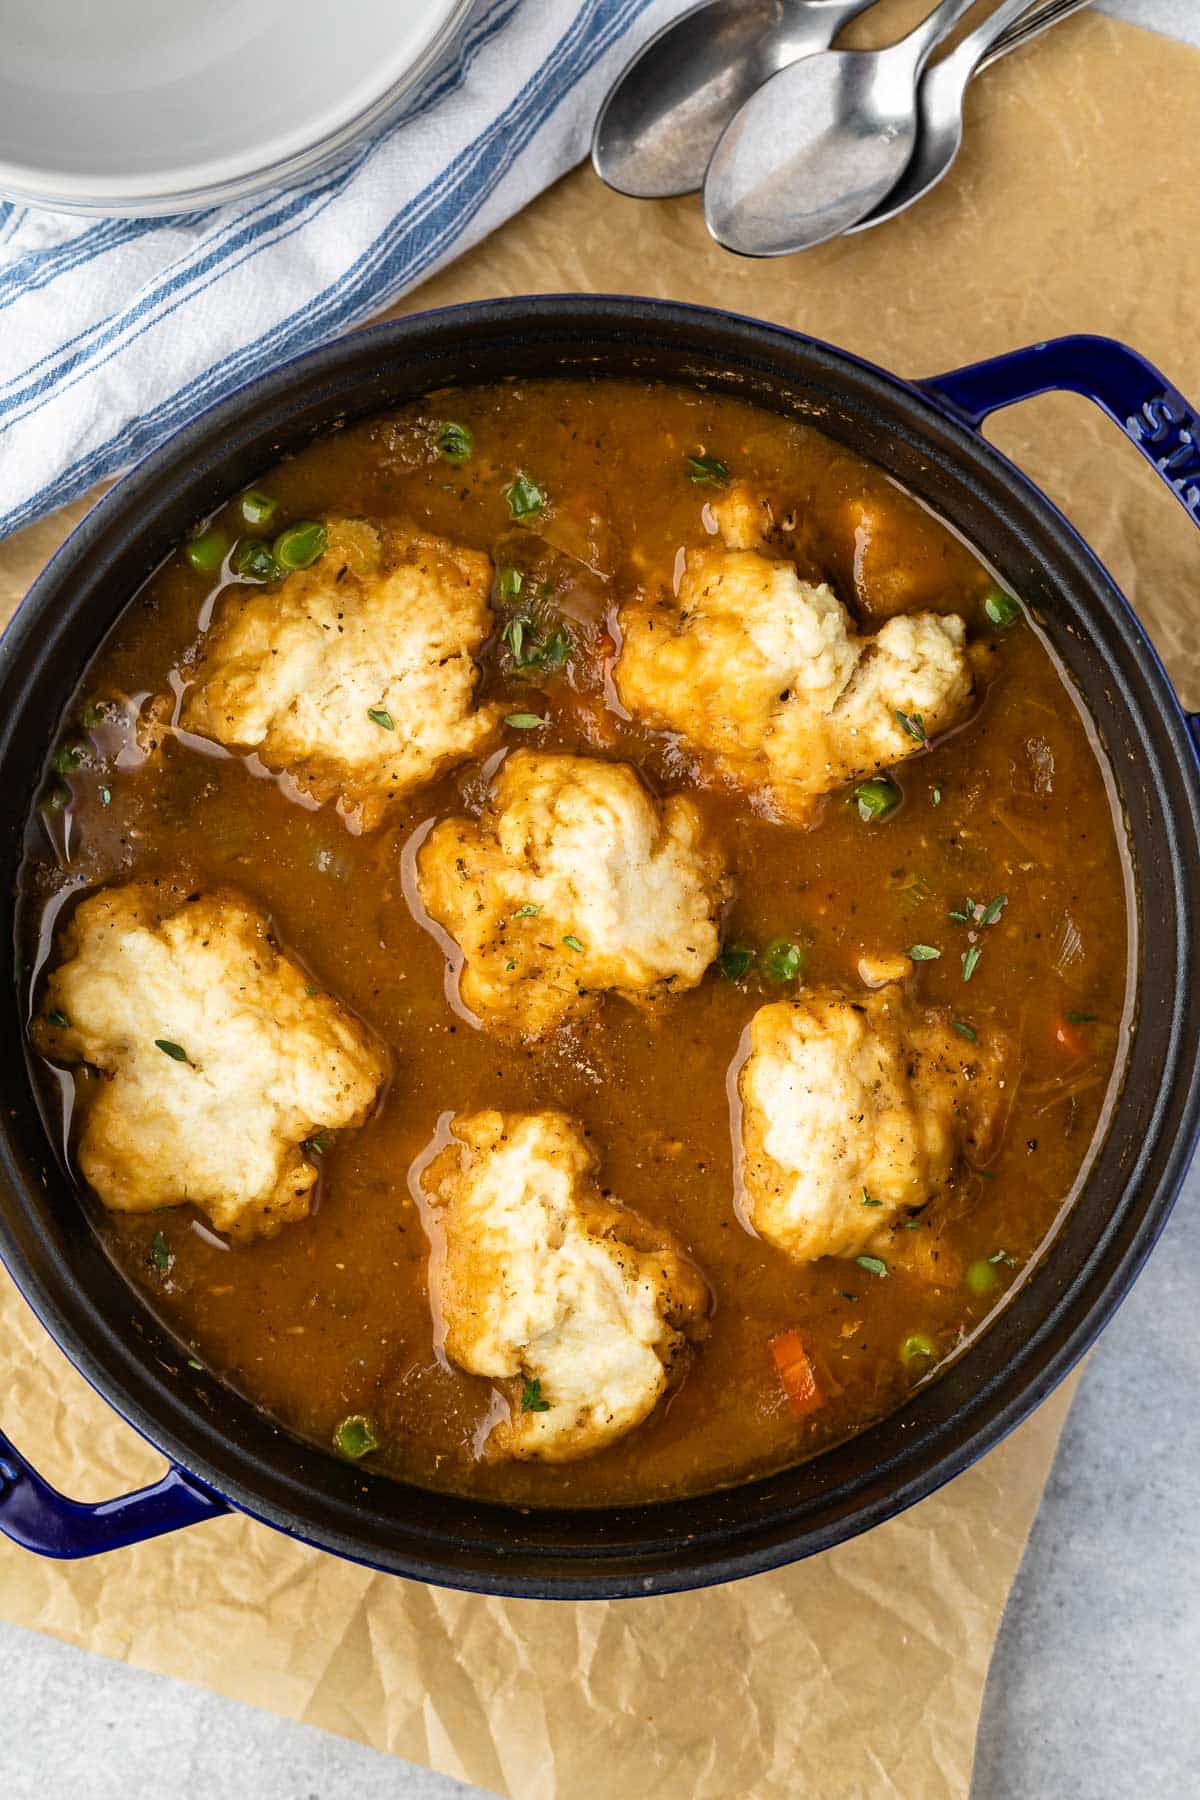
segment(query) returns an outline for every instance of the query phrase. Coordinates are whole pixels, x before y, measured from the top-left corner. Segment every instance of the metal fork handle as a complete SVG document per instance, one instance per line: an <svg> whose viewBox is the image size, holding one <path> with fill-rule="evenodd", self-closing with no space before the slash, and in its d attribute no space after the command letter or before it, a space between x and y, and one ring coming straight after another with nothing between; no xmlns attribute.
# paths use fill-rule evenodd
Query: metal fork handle
<svg viewBox="0 0 1200 1800"><path fill-rule="evenodd" d="M997 40L994 46L978 63L976 73L982 72L1008 53L1034 40L1046 30L1090 4L1092 0L1044 0L1043 4L1032 7L1024 19L1009 27Z"/></svg>

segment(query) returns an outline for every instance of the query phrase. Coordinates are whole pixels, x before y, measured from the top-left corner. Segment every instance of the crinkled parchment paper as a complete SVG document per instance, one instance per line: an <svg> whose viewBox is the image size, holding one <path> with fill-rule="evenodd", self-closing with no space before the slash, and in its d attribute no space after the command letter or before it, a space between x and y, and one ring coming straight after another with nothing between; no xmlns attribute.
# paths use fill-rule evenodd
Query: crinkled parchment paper
<svg viewBox="0 0 1200 1800"><path fill-rule="evenodd" d="M504 1602L429 1590L344 1565L242 1519L226 1519L75 1567L38 1561L0 1540L0 1616L343 1733L521 1800L688 1800L899 1795L915 1800L965 1794L986 1661L1068 1404L1065 1389L1005 1444L939 1494L871 1535L798 1567L704 1593L616 1605ZM1200 336L1197 332L1200 56L1139 30L1085 14L995 69L972 91L966 147L954 175L927 202L884 230L779 263L741 263L710 246L692 201L647 205L616 198L581 170L407 303L411 307L507 292L605 289L709 302L799 326L907 374L922 375L1067 330L1121 335L1161 364L1186 392L1200 395ZM1200 547L1184 515L1110 425L1082 401L1050 396L998 419L994 434L1091 539L1141 612L1188 703L1200 706ZM151 1477L159 1460L84 1386L0 1276L2 1423L54 1482L81 1498L99 1498ZM0 546L0 616L6 616L71 521L63 514ZM887 24L916 10L895 0Z"/></svg>

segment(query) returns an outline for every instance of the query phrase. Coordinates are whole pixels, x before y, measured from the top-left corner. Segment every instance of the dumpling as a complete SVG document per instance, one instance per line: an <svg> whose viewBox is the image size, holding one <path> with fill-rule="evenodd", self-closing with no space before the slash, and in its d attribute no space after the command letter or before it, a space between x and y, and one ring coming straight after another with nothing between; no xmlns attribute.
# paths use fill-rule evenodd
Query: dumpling
<svg viewBox="0 0 1200 1800"><path fill-rule="evenodd" d="M434 1160L423 1179L444 1241L444 1255L433 1260L431 1275L449 1357L468 1372L509 1383L510 1413L487 1438L489 1456L561 1462L592 1454L645 1421L681 1371L688 1341L701 1333L710 1302L706 1282L672 1235L604 1197L595 1183L596 1158L577 1126L562 1113L507 1114L486 1111L453 1120L454 1142Z"/></svg>
<svg viewBox="0 0 1200 1800"><path fill-rule="evenodd" d="M487 556L430 534L350 520L330 521L326 551L313 566L264 587L239 586L222 594L184 697L179 721L186 730L233 747L255 750L269 769L285 772L319 802L335 798L349 822L366 831L379 823L389 804L481 749L493 734L504 708L498 703L475 707L476 654L494 626L488 602L493 568Z"/></svg>
<svg viewBox="0 0 1200 1800"><path fill-rule="evenodd" d="M895 985L852 998L836 990L814 990L762 1007L751 1021L749 1053L739 1072L744 1204L756 1232L798 1261L854 1255L886 1243L892 1228L945 1192L962 1154L982 1160L1001 1109L1004 1046L983 1047L958 1036L941 1010L916 1006Z"/></svg>
<svg viewBox="0 0 1200 1800"><path fill-rule="evenodd" d="M86 1106L78 1152L81 1171L104 1204L115 1211L146 1212L191 1201L222 1231L239 1238L268 1236L308 1214L318 1171L304 1144L321 1131L362 1125L387 1075L387 1055L363 1026L328 994L316 991L305 972L270 942L268 916L235 893L219 892L182 899L149 882L99 891L79 904L62 935L34 1035L39 1049L55 1061L90 1064L106 1077Z"/></svg>
<svg viewBox="0 0 1200 1800"><path fill-rule="evenodd" d="M418 854L418 882L423 906L462 948L461 998L486 1026L533 1037L593 1010L606 990L647 1003L696 986L717 953L719 919L730 888L722 856L695 801L676 795L658 805L630 766L580 756L518 751L506 758L479 820L457 817L437 824Z"/></svg>
<svg viewBox="0 0 1200 1800"><path fill-rule="evenodd" d="M925 612L890 618L875 637L861 637L829 585L802 580L793 564L749 547L760 525L746 500L716 516L738 548L709 546L687 552L675 597L629 602L618 611L623 642L613 675L620 700L635 717L656 729L677 733L731 783L758 795L769 810L802 823L811 818L821 794L905 759L966 714L974 687L962 618Z"/></svg>

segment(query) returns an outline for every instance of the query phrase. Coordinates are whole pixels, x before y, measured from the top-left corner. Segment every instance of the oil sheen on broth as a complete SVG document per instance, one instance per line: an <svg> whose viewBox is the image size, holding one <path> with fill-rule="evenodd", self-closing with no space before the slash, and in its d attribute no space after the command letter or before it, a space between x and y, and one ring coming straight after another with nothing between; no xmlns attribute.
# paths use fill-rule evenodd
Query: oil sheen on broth
<svg viewBox="0 0 1200 1800"><path fill-rule="evenodd" d="M135 1217L85 1202L113 1257L202 1362L298 1434L328 1446L346 1416L365 1415L379 1444L371 1465L424 1484L531 1504L626 1502L713 1487L808 1457L893 1409L998 1305L1044 1242L1093 1145L1117 1058L1126 1003L1127 929L1122 845L1090 733L1037 631L958 539L871 466L811 430L730 399L648 385L560 380L454 391L327 436L254 484L278 504L274 523L335 517L403 520L493 558L495 629L483 651L479 702L548 721L534 730L503 726L499 743L630 761L657 795L693 794L734 875L722 940L740 953L650 1011L610 996L587 1018L528 1044L481 1032L448 1001L444 957L406 891L404 846L434 819L477 811L498 760L493 746L395 806L376 829L355 834L332 806L306 804L255 760L168 733L158 754L140 755L129 719L179 684L223 576L172 558L130 605L80 687L31 830L22 906L31 959L39 929L65 917L79 890L159 876L194 891L234 887L269 912L276 940L390 1046L391 1081L368 1123L324 1142L315 1213L267 1240L228 1246L186 1206ZM598 1455L558 1466L487 1458L478 1449L501 1404L489 1380L461 1372L440 1353L426 1282L430 1243L416 1178L446 1114L561 1108L591 1136L604 1190L681 1239L712 1286L712 1321L681 1382L641 1426ZM847 787L828 795L811 825L782 822L715 777L677 742L624 717L610 675L618 603L672 591L680 549L712 543L710 509L733 479L767 501L803 577L828 580L865 632L917 608L962 615L982 678L967 722L893 770L904 800L887 818L868 818ZM912 1222L913 1251L898 1259L831 1257L797 1265L739 1222L731 1131L731 1072L753 1013L808 984L864 995L859 960L918 948L907 991L946 1010L969 1043L1005 1038L1004 1130L985 1167L962 1164L947 1195ZM821 1404L796 1414L775 1347L796 1331L818 1376ZM545 500L518 519L506 494L520 470ZM514 664L511 619L552 654ZM248 528L235 500L211 523L234 540ZM76 1076L78 1114L98 1077Z"/></svg>

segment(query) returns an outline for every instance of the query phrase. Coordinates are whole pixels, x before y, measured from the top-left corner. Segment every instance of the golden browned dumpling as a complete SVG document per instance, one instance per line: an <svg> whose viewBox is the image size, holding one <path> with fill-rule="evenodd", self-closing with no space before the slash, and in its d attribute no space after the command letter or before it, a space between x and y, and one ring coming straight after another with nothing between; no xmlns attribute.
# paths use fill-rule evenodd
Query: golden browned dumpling
<svg viewBox="0 0 1200 1800"><path fill-rule="evenodd" d="M706 1283L673 1236L600 1195L595 1178L596 1159L578 1127L562 1113L509 1114L487 1111L453 1121L454 1143L432 1163L423 1180L444 1233L444 1254L430 1270L450 1358L471 1373L509 1382L510 1415L493 1429L486 1445L490 1456L562 1462L597 1452L646 1419L678 1374L686 1343L701 1331L710 1301Z"/></svg>
<svg viewBox="0 0 1200 1800"><path fill-rule="evenodd" d="M750 1052L739 1074L745 1206L756 1231L798 1261L857 1254L887 1244L893 1228L945 1191L961 1154L981 1155L999 1111L1003 1081L1000 1047L986 1049L955 1034L943 1012L911 1003L897 985L852 998L834 990L813 991L759 1009L750 1026Z"/></svg>
<svg viewBox="0 0 1200 1800"><path fill-rule="evenodd" d="M480 819L454 818L438 824L418 853L418 878L423 905L462 948L461 997L486 1026L532 1037L591 1011L607 989L633 1000L654 1001L697 985L718 950L718 921L730 888L721 852L708 834L696 802L676 795L657 805L631 767L584 757L517 751L504 762Z"/></svg>
<svg viewBox="0 0 1200 1800"><path fill-rule="evenodd" d="M928 613L894 617L873 637L859 637L848 614L827 584L803 581L792 563L763 555L758 546L767 516L747 492L737 488L711 510L730 547L709 546L688 551L675 597L626 603L618 613L624 641L613 673L620 699L633 715L657 729L677 733L731 783L755 793L770 811L804 823L823 793L906 758L965 714L974 689L962 618Z"/></svg>
<svg viewBox="0 0 1200 1800"><path fill-rule="evenodd" d="M379 822L389 804L480 749L493 731L504 707L474 705L478 672L473 658L493 627L488 601L492 572L489 557L429 534L335 518L329 523L327 550L313 566L263 588L242 586L222 595L180 711L183 728L233 747L255 749L266 766L292 775L302 790L323 801L335 798L350 823L367 830Z"/></svg>
<svg viewBox="0 0 1200 1800"><path fill-rule="evenodd" d="M181 901L148 882L100 891L79 904L62 936L34 1036L41 1051L57 1061L89 1063L106 1077L86 1107L79 1147L80 1169L107 1208L141 1213L191 1201L222 1231L241 1238L273 1235L285 1223L308 1216L318 1168L304 1153L304 1142L323 1130L361 1125L387 1075L386 1055L362 1026L270 942L268 916L235 893L217 892Z"/></svg>

